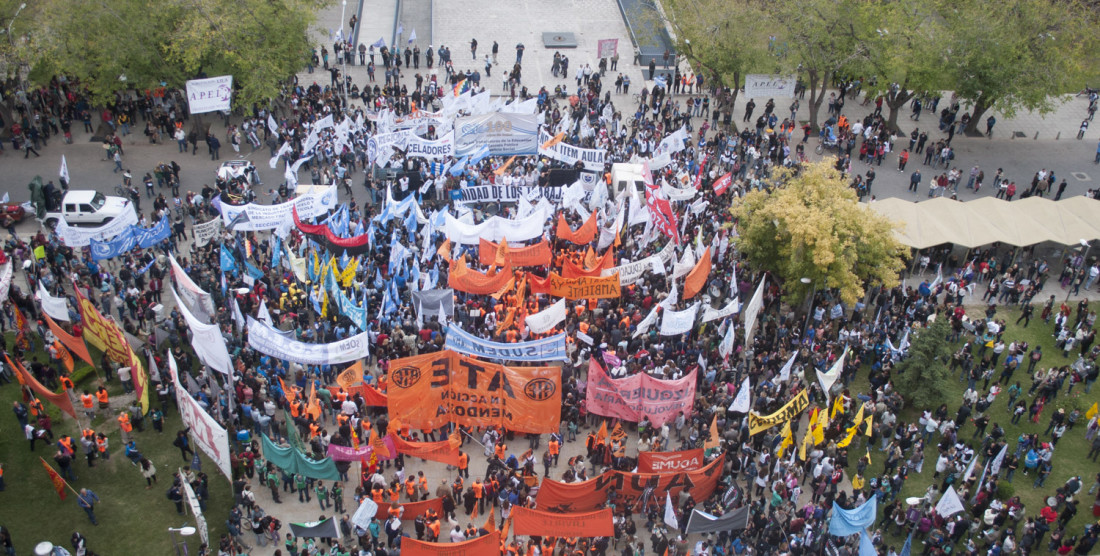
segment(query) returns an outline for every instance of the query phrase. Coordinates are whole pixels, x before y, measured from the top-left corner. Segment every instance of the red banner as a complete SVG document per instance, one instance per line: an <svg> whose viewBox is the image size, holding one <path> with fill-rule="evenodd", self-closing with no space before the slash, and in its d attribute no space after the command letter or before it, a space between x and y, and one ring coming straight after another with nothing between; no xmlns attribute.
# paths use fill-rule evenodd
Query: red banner
<svg viewBox="0 0 1100 556"><path fill-rule="evenodd" d="M643 373L635 374L623 379L611 379L595 360L590 360L586 401L588 410L593 414L618 418L631 422L639 422L644 414L656 428L675 419L678 413L683 412L686 418L691 415L695 394L697 369L679 380L660 380Z"/></svg>
<svg viewBox="0 0 1100 556"><path fill-rule="evenodd" d="M383 407L387 407L387 396L372 386L364 383L344 389L349 397L353 397L357 394L361 394L366 406ZM336 395L340 387L327 387L332 395Z"/></svg>
<svg viewBox="0 0 1100 556"><path fill-rule="evenodd" d="M715 181L712 185L714 190L715 194L720 195L724 193L730 186L732 182L732 173L726 173Z"/></svg>
<svg viewBox="0 0 1100 556"><path fill-rule="evenodd" d="M653 226L670 238L678 245L680 241L677 219L668 199L657 195L661 188L654 183L647 163L644 163L644 172L646 189L645 193L646 203L652 220Z"/></svg>
<svg viewBox="0 0 1100 556"><path fill-rule="evenodd" d="M67 391L59 394L51 391L39 382L32 374L27 371L19 364L15 362L5 353L5 358L9 366L21 378L20 382L28 386L39 396L45 399L57 407L63 412L76 419L76 413L69 395Z"/></svg>
<svg viewBox="0 0 1100 556"><path fill-rule="evenodd" d="M638 457L637 468L640 473L668 473L694 471L699 469L703 466L704 458L704 449L695 449L694 450L667 452L639 452Z"/></svg>
<svg viewBox="0 0 1100 556"><path fill-rule="evenodd" d="M434 442L417 442L407 441L394 434L386 435L391 439L396 450L402 454L427 460L436 461L457 467L459 463L459 451L460 441L456 443L449 440Z"/></svg>
<svg viewBox="0 0 1100 556"><path fill-rule="evenodd" d="M500 553L500 532L493 532L475 539L457 543L432 543L421 541L408 537L403 538L401 544L401 554L408 556L482 556Z"/></svg>
<svg viewBox="0 0 1100 556"><path fill-rule="evenodd" d="M507 284L513 277L513 272L511 266L501 269L497 269L495 274L491 275L469 269L464 258L451 262L448 280L448 286L455 290L474 294L487 295L495 293Z"/></svg>
<svg viewBox="0 0 1100 556"><path fill-rule="evenodd" d="M640 505L643 494L651 488L651 495L646 498L646 502L663 508L666 491L675 499L682 490L687 489L697 501L704 500L714 492L722 473L724 456L719 456L716 460L697 471L661 474L630 473L617 471L606 472L590 480L577 483L563 483L548 479L542 481L537 497L538 507L553 512L565 513L595 511L607 503L607 491L614 488L619 497L621 507L631 507L638 512L645 510Z"/></svg>
<svg viewBox="0 0 1100 556"><path fill-rule="evenodd" d="M397 505L403 510L402 514L402 521L411 522L416 516L424 514L429 509L433 509L438 515L442 515L443 498L435 498L429 500L417 502L411 502ZM380 521L384 521L393 505L384 503L379 505L375 515Z"/></svg>
<svg viewBox="0 0 1100 556"><path fill-rule="evenodd" d="M599 511L584 513L570 513L562 514L529 509L519 506L513 507L512 516L515 535L571 537L609 537L614 535L614 528L611 509L607 508Z"/></svg>
<svg viewBox="0 0 1100 556"><path fill-rule="evenodd" d="M615 262L614 249L608 249L602 257L590 268L583 268L567 259L563 262L562 275L566 279L582 277L601 277L603 269L609 269L615 267Z"/></svg>

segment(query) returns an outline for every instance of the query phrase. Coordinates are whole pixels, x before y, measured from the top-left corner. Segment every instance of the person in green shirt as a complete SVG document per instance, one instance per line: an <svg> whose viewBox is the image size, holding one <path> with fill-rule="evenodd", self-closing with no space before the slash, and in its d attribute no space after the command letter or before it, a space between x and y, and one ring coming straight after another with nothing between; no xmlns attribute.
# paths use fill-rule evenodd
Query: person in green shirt
<svg viewBox="0 0 1100 556"><path fill-rule="evenodd" d="M330 494L334 504L335 512L339 514L344 513L343 490L340 482L335 482L331 488Z"/></svg>
<svg viewBox="0 0 1100 556"><path fill-rule="evenodd" d="M326 510L331 504L328 499L328 491L323 481L317 481L317 484L315 488L315 492L320 506L322 510Z"/></svg>
<svg viewBox="0 0 1100 556"><path fill-rule="evenodd" d="M279 495L279 485L280 483L278 474L274 467L271 467L268 471L266 478L271 491L273 502L282 504Z"/></svg>
<svg viewBox="0 0 1100 556"><path fill-rule="evenodd" d="M159 408L155 408L151 413L151 421L155 430L159 433L163 433L163 428L164 416L162 412Z"/></svg>
<svg viewBox="0 0 1100 556"><path fill-rule="evenodd" d="M299 497L299 502L310 502L311 498L307 480L302 474L295 474L295 480L296 486Z"/></svg>
<svg viewBox="0 0 1100 556"><path fill-rule="evenodd" d="M290 533L286 534L285 546L288 554L293 555L300 553L297 548L297 539Z"/></svg>

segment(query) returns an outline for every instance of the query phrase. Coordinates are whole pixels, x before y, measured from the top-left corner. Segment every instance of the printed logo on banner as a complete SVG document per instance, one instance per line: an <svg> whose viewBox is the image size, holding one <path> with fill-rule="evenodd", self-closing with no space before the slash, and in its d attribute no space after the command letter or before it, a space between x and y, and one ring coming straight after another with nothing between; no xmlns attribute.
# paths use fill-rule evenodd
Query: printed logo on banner
<svg viewBox="0 0 1100 556"><path fill-rule="evenodd" d="M524 388L524 394L533 401L544 401L552 398L557 389L556 384L551 380L547 378L536 378L527 383Z"/></svg>
<svg viewBox="0 0 1100 556"><path fill-rule="evenodd" d="M410 366L399 368L390 372L390 378L396 385L402 388L409 388L415 385L421 378L421 372L419 368Z"/></svg>

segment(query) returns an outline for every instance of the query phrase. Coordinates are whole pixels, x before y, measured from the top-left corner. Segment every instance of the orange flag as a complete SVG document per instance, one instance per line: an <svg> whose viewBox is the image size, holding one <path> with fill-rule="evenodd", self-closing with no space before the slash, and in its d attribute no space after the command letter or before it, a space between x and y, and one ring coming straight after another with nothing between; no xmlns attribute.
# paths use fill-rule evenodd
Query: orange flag
<svg viewBox="0 0 1100 556"><path fill-rule="evenodd" d="M311 382L311 391L308 400L306 413L313 417L314 420L320 421L322 417L322 410L318 399L316 395L316 383Z"/></svg>
<svg viewBox="0 0 1100 556"><path fill-rule="evenodd" d="M336 381L338 385L346 390L351 388L361 383L363 375L363 367L362 360L359 360L340 374L337 378Z"/></svg>
<svg viewBox="0 0 1100 556"><path fill-rule="evenodd" d="M451 259L451 252L452 244L450 239L448 239L437 249L437 254L444 259Z"/></svg>
<svg viewBox="0 0 1100 556"><path fill-rule="evenodd" d="M498 176L503 175L508 169L516 159L516 155L513 155L501 166L493 172Z"/></svg>
<svg viewBox="0 0 1100 556"><path fill-rule="evenodd" d="M610 437L612 440L622 442L627 438L627 434L625 432L622 427L621 422L617 422L612 431L611 432Z"/></svg>
<svg viewBox="0 0 1100 556"><path fill-rule="evenodd" d="M600 428L597 433L596 437L597 443L604 443L609 435L607 427L607 422L603 421Z"/></svg>
<svg viewBox="0 0 1100 556"><path fill-rule="evenodd" d="M716 415L712 418L712 422L710 426L710 438L704 442L704 450L711 450L720 446L720 438L716 421L717 417Z"/></svg>
<svg viewBox="0 0 1100 556"><path fill-rule="evenodd" d="M74 361L72 355L59 340L55 340L53 346L57 353L59 358L69 373L72 373L74 368Z"/></svg>
<svg viewBox="0 0 1100 556"><path fill-rule="evenodd" d="M565 136L565 132L560 132L547 141L541 145L540 149L548 149L555 145L559 143L563 140Z"/></svg>
<svg viewBox="0 0 1100 556"><path fill-rule="evenodd" d="M693 297L701 291L705 285L711 269L711 259L710 248L708 247L693 269L689 273L685 279L683 299L689 299Z"/></svg>
<svg viewBox="0 0 1100 556"><path fill-rule="evenodd" d="M295 390L287 387L282 377L278 378L281 388L288 403L293 404L296 398Z"/></svg>
<svg viewBox="0 0 1100 556"><path fill-rule="evenodd" d="M58 407L61 411L76 419L76 413L71 400L67 392L58 394L48 389L43 385L32 375L28 372L19 364L15 362L5 354L5 358L10 368L14 370L21 383L29 387L36 394Z"/></svg>
<svg viewBox="0 0 1100 556"><path fill-rule="evenodd" d="M495 508L491 506L490 508L490 512L487 517L487 519L483 527L487 532L491 533L497 531L497 528L495 522Z"/></svg>
<svg viewBox="0 0 1100 556"><path fill-rule="evenodd" d="M65 488L66 482L45 460L40 457L39 459L49 475L53 487L57 493L61 500L65 500L67 495Z"/></svg>
<svg viewBox="0 0 1100 556"><path fill-rule="evenodd" d="M385 459L390 457L389 451L385 444L377 433L377 430L372 428L370 438L370 445L373 449L375 454L381 459Z"/></svg>
<svg viewBox="0 0 1100 556"><path fill-rule="evenodd" d="M502 541L506 542L507 537L509 533L509 531L511 524L511 517L505 519L501 532Z"/></svg>
<svg viewBox="0 0 1100 556"><path fill-rule="evenodd" d="M94 366L96 365L92 360L91 356L83 339L69 334L63 329L48 315L43 312L42 314L50 329L57 338L77 356L90 365Z"/></svg>

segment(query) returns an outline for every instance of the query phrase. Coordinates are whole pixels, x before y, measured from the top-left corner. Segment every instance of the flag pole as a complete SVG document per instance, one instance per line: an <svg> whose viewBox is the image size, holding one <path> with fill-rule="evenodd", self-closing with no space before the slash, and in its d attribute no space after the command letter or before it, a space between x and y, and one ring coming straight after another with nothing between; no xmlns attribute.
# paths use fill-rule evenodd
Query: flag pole
<svg viewBox="0 0 1100 556"><path fill-rule="evenodd" d="M61 478L66 487L76 495L80 498L80 495L67 481L63 476ZM52 470L54 469L50 466L40 455L39 457L40 461L46 466ZM58 474L59 478L60 476L59 472Z"/></svg>

